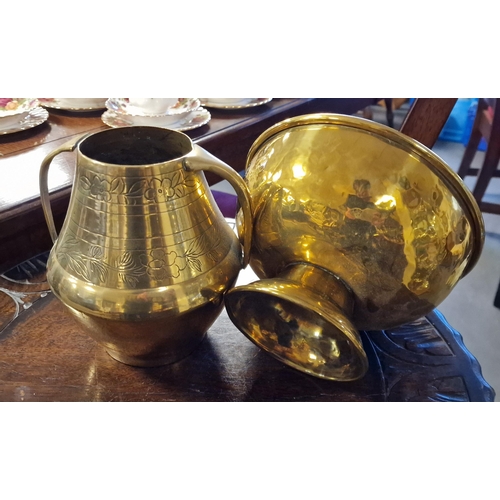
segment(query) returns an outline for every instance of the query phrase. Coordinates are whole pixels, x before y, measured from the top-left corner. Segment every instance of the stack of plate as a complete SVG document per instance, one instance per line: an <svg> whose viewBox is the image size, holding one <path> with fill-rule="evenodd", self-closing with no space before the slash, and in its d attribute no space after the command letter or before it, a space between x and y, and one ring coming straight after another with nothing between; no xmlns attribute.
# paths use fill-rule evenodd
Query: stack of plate
<svg viewBox="0 0 500 500"><path fill-rule="evenodd" d="M48 117L48 112L41 107L39 101L35 98L0 98L0 135L12 133L32 128L45 122Z"/></svg>
<svg viewBox="0 0 500 500"><path fill-rule="evenodd" d="M105 124L114 128L128 126L150 126L161 127L181 131L191 130L202 126L210 121L211 115L206 109L200 106L200 100L196 98L109 98L106 102L107 111L102 115L102 119Z"/></svg>

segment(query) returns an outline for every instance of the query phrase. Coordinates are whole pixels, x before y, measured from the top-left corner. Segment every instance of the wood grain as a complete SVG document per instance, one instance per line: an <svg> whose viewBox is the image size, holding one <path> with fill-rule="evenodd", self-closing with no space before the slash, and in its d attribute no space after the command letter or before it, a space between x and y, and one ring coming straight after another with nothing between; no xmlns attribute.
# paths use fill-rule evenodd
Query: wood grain
<svg viewBox="0 0 500 500"><path fill-rule="evenodd" d="M401 127L401 132L415 139L429 148L433 147L453 108L457 100L456 98L420 98L415 100Z"/></svg>
<svg viewBox="0 0 500 500"><path fill-rule="evenodd" d="M175 364L154 368L134 368L115 361L99 346L82 332L57 298L50 294L40 298L0 332L0 401L304 401L380 402L387 401L494 401L494 392L482 377L479 365L463 344L460 337L437 312L410 325L384 332L361 332L370 367L366 376L359 381L346 383L321 380L301 373L283 365L253 344L237 330L224 311L210 330L201 345L188 357Z"/></svg>

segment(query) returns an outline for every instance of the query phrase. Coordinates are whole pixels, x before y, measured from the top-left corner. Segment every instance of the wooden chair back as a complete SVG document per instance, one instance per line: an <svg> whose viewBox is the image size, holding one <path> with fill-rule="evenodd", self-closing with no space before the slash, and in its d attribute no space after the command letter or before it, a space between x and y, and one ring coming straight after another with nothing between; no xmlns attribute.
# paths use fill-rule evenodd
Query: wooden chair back
<svg viewBox="0 0 500 500"><path fill-rule="evenodd" d="M457 98L417 98L414 102L402 124L400 131L418 141L429 148L432 148L437 140L456 103Z"/></svg>
<svg viewBox="0 0 500 500"><path fill-rule="evenodd" d="M497 98L481 98L478 102L478 107L470 138L467 145L458 173L463 179L467 176L478 176L472 193L482 212L500 214L500 204L482 201L492 178L496 177L500 177L500 172L498 168L500 157L500 105ZM486 140L487 146L483 162L481 168L471 168L472 162L477 151L482 137Z"/></svg>

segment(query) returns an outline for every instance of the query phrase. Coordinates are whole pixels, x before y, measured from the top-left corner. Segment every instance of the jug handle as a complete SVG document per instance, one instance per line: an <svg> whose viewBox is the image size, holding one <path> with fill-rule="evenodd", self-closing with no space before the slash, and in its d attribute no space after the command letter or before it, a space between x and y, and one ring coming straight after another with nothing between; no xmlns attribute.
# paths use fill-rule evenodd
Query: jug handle
<svg viewBox="0 0 500 500"><path fill-rule="evenodd" d="M50 165L55 156L62 152L73 152L79 142L90 134L86 133L68 141L47 155L41 163L39 175L39 180L41 203L44 215L52 241L55 243L58 237L51 208L48 187L48 173Z"/></svg>
<svg viewBox="0 0 500 500"><path fill-rule="evenodd" d="M193 151L184 158L182 163L184 170L197 172L205 170L218 175L229 182L236 192L243 215L244 220L243 227L243 269L249 264L253 224L251 208L250 194L245 182L239 174L228 165L209 153L201 147L194 145Z"/></svg>

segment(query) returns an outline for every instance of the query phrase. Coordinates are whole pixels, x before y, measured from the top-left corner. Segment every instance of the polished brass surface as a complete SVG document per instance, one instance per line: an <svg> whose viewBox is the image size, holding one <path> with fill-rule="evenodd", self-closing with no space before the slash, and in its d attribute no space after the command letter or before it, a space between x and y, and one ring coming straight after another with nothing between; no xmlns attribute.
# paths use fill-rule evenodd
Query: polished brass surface
<svg viewBox="0 0 500 500"><path fill-rule="evenodd" d="M287 365L318 377L345 381L356 380L365 374L368 364L359 333L350 322L345 320L352 312L353 302L351 296L337 278L326 270L310 264L299 263L286 268L280 275L273 279L262 280L243 286L237 287L227 293L225 298L227 310L230 318L254 343L276 357Z"/></svg>
<svg viewBox="0 0 500 500"><path fill-rule="evenodd" d="M247 159L246 180L250 192L254 223L250 265L262 281L229 291L225 298L230 318L246 336L282 361L302 371L333 380L350 380L361 377L367 368L366 358L354 331L391 328L414 320L428 313L444 300L459 280L473 268L480 255L484 239L484 222L474 199L459 177L429 149L393 129L362 118L329 114L316 114L297 117L281 122L264 132L253 144ZM270 316L280 319L269 326L260 311L266 305ZM313 326L317 318L322 346L318 348ZM238 216L238 226L243 229L246 223ZM327 337L333 345L328 355ZM302 264L310 270L304 274ZM331 328L324 326L330 320Z"/></svg>
<svg viewBox="0 0 500 500"><path fill-rule="evenodd" d="M48 282L54 293L67 307L85 331L104 347L113 358L125 363L138 366L154 366L174 362L188 355L199 343L222 309L224 292L232 286L249 256L252 228L249 194L244 181L231 168L191 142L188 136L179 132L153 127L129 127L103 131L76 139L48 155L42 164L40 172L41 199L48 226L55 242L48 261ZM54 155L77 148L75 178L67 216L58 237L51 213L47 185L48 170ZM202 173L202 169L210 169L228 180L237 192L247 227L240 243L218 208Z"/></svg>

